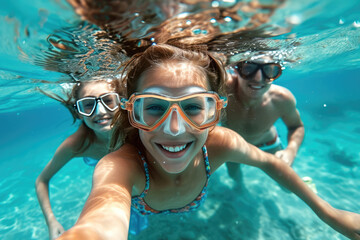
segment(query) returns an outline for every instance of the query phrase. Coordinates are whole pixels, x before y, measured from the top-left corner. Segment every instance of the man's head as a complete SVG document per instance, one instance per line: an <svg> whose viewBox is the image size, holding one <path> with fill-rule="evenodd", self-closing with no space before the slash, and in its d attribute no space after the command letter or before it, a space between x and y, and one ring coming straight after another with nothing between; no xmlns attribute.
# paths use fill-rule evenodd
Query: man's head
<svg viewBox="0 0 360 240"><path fill-rule="evenodd" d="M260 97L269 89L273 81L279 77L282 72L282 68L280 64L276 62L270 57L266 56L267 57L263 57L259 58L249 61L243 61L239 62L234 65L234 69L239 82L239 86L244 94L252 98Z"/></svg>

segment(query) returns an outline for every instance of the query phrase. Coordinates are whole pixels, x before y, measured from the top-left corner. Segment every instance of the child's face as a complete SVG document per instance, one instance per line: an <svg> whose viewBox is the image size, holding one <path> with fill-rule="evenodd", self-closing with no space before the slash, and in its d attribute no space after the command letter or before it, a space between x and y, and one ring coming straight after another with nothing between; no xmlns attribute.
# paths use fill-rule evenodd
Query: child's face
<svg viewBox="0 0 360 240"><path fill-rule="evenodd" d="M98 102L94 111L92 115L88 117L84 116L81 116L87 126L96 132L107 132L111 130L111 122L114 115L116 111L113 112L108 110L101 102ZM115 92L112 88L109 83L101 81L88 82L80 91L79 94L79 99L86 97L98 97L102 95L111 92Z"/></svg>
<svg viewBox="0 0 360 240"><path fill-rule="evenodd" d="M160 166L168 173L179 173L185 170L188 165L199 152L202 146L204 145L208 135L208 129L200 131L195 129L185 122L177 112L172 112L167 118L164 123L154 130L149 132L139 130L140 138L146 149ZM208 91L208 84L205 76L199 70L187 63L167 63L146 72L139 81L138 92L154 93L164 95L171 97L177 97L187 95L193 93Z"/></svg>

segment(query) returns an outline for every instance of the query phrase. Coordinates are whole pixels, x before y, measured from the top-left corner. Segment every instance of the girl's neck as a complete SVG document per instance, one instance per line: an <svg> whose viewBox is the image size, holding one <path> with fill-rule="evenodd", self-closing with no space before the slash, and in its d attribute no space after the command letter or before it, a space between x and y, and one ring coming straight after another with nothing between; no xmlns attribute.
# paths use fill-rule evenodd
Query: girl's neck
<svg viewBox="0 0 360 240"><path fill-rule="evenodd" d="M107 131L109 132L94 132L95 134L96 142L105 145L103 146L108 146L111 137L112 131Z"/></svg>

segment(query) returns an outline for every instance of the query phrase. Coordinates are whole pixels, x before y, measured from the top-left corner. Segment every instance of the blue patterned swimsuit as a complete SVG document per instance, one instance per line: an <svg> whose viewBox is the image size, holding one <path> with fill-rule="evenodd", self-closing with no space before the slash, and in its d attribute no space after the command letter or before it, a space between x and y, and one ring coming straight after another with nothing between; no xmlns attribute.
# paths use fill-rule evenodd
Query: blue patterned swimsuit
<svg viewBox="0 0 360 240"><path fill-rule="evenodd" d="M90 166L96 166L99 161L99 160L89 157L83 157L83 159L84 163Z"/></svg>
<svg viewBox="0 0 360 240"><path fill-rule="evenodd" d="M132 209L138 213L143 215L166 214L181 213L195 210L204 202L207 194L207 187L209 178L211 174L207 151L206 146L203 146L202 151L203 149L204 163L205 161L207 179L205 185L203 189L196 199L192 202L181 208L165 210L160 211L153 209L149 206L147 204L144 199L148 191L150 186L149 179L149 171L147 163L144 156L139 152L141 158L144 166L146 179L145 190L138 196L132 197L131 203Z"/></svg>

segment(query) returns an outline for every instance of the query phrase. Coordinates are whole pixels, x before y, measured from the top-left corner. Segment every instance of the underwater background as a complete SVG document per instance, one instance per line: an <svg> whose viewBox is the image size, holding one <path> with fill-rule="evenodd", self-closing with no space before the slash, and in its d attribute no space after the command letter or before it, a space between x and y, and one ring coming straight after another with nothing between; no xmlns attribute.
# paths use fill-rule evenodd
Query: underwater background
<svg viewBox="0 0 360 240"><path fill-rule="evenodd" d="M310 176L315 184L319 195L335 207L360 213L360 67L360 1L341 1L331 0L317 1L313 0L284 2L272 16L269 24L280 26L286 18L291 24L291 32L268 39L270 44L274 42L282 47L281 54L295 61L286 61L283 75L274 82L289 89L296 96L298 108L305 126L305 138L293 165L294 170L302 177ZM72 118L68 110L55 101L35 91L35 87L59 92L58 80L64 78L65 72L57 72L41 63L52 51L48 35L66 36L60 29L70 28L81 20L66 1L18 1L1 1L0 16L0 177L0 239L48 239L46 224L37 200L34 184L36 179L61 142L77 129L78 123L72 124ZM155 216L150 219L149 228L131 239L292 239L301 240L346 239L321 221L310 208L293 194L286 192L259 169L243 166L245 189L239 189L223 167L213 175L209 183L209 194L204 206L199 211L181 216ZM51 201L56 218L67 230L75 223L90 191L93 168L84 164L80 158L75 158L55 175L50 184ZM281 121L276 123L281 138L286 144L286 130ZM81 27L76 30L84 33L94 30ZM221 4L231 4L232 1L215 1Z"/></svg>

